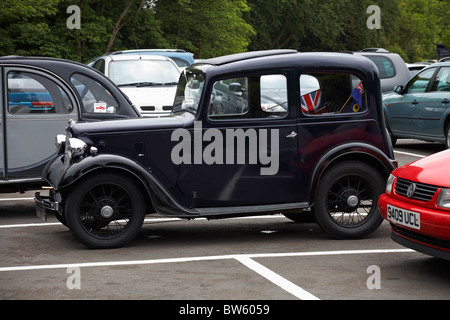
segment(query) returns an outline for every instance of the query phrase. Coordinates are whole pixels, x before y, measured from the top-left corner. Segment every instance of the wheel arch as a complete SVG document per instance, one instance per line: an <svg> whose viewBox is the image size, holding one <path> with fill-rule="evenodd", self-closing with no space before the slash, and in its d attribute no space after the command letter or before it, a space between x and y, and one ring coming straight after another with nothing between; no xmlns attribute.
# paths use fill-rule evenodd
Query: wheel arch
<svg viewBox="0 0 450 320"><path fill-rule="evenodd" d="M98 155L98 156L86 158L79 162L71 165L67 170L58 185L58 189L63 195L68 193L79 183L85 178L94 174L105 173L113 173L122 175L134 181L143 194L148 212L152 210L165 215L173 215L183 213L188 216L197 215L197 212L181 206L167 191L164 187L152 173L144 168L139 164L127 158L114 155Z"/></svg>
<svg viewBox="0 0 450 320"><path fill-rule="evenodd" d="M346 145L337 147L324 154L317 164L314 170L311 178L309 195L308 200L313 204L314 194L317 188L321 177L331 168L337 164L347 161L360 161L371 166L382 175L382 177L386 180L391 172L395 169L395 166L389 158L380 150L373 146L360 143L353 143Z"/></svg>

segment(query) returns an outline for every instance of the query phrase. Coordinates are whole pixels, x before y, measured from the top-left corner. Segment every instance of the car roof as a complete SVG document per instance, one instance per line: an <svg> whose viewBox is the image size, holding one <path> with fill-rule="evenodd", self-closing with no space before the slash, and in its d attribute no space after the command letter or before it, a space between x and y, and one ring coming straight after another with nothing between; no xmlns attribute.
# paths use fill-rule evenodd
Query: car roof
<svg viewBox="0 0 450 320"><path fill-rule="evenodd" d="M194 63L194 55L191 53L181 49L136 49L132 50L127 50L112 52L107 55L127 55L131 54L152 55L159 55L168 57L173 58L173 57L182 59L186 61L187 63L192 64Z"/></svg>
<svg viewBox="0 0 450 320"><path fill-rule="evenodd" d="M247 52L228 55L214 58L206 59L197 64L209 64L218 66L234 62L246 60L261 57L273 56L277 55L297 53L299 52L297 50L289 49L274 49L276 50L271 50L253 51Z"/></svg>
<svg viewBox="0 0 450 320"><path fill-rule="evenodd" d="M169 58L164 56L156 55L150 55L132 54L128 54L124 55L108 55L107 57L111 59L113 61L135 60L150 60L167 61L171 59Z"/></svg>

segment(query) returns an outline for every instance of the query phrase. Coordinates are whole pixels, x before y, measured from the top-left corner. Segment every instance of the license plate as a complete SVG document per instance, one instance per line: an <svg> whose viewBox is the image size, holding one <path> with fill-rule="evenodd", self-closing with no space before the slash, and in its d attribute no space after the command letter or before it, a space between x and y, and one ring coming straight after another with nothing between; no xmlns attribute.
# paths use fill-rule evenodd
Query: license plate
<svg viewBox="0 0 450 320"><path fill-rule="evenodd" d="M36 207L36 214L39 219L45 222L47 222L47 215L48 217L46 210L44 208Z"/></svg>
<svg viewBox="0 0 450 320"><path fill-rule="evenodd" d="M387 205L387 219L392 222L396 224L397 224L420 230L420 213L415 212L396 207L395 206Z"/></svg>

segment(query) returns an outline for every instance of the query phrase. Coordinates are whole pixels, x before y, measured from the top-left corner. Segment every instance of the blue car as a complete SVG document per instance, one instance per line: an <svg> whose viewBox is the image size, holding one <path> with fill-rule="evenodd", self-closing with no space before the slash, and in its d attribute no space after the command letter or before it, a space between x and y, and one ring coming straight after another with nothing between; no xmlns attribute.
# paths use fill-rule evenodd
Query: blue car
<svg viewBox="0 0 450 320"><path fill-rule="evenodd" d="M386 125L391 137L393 144L399 139L415 139L433 142L445 143L446 147L450 149L450 62L442 62L433 64L425 68L413 78L404 86L400 86L396 87L393 93L383 96L384 109L386 118Z"/></svg>

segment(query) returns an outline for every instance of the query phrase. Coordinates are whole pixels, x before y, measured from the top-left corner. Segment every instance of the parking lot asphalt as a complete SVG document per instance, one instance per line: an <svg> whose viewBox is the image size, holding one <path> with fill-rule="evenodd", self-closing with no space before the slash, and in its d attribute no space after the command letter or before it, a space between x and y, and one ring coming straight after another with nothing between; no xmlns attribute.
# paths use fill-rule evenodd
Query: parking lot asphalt
<svg viewBox="0 0 450 320"><path fill-rule="evenodd" d="M292 222L281 215L217 220L204 220L186 221L149 215L138 237L124 248L105 250L90 250L75 240L69 231L54 218L43 224L34 214L33 192L0 195L0 300L53 300L57 299L92 300L167 300L178 301L171 308L173 313L191 312L207 312L209 309L190 309L184 301L196 301L196 306L207 305L207 301L250 301L245 312L264 312L264 303L269 306L271 301L300 300L450 300L450 277L448 270L450 263L402 247L390 240L390 227L385 221L378 230L365 239L351 240L332 240L314 223L301 224ZM400 140L394 150L401 166L428 154L442 150L442 146L411 140ZM230 311L229 306L221 305L210 312L223 315ZM265 302L258 306L257 299Z"/></svg>

